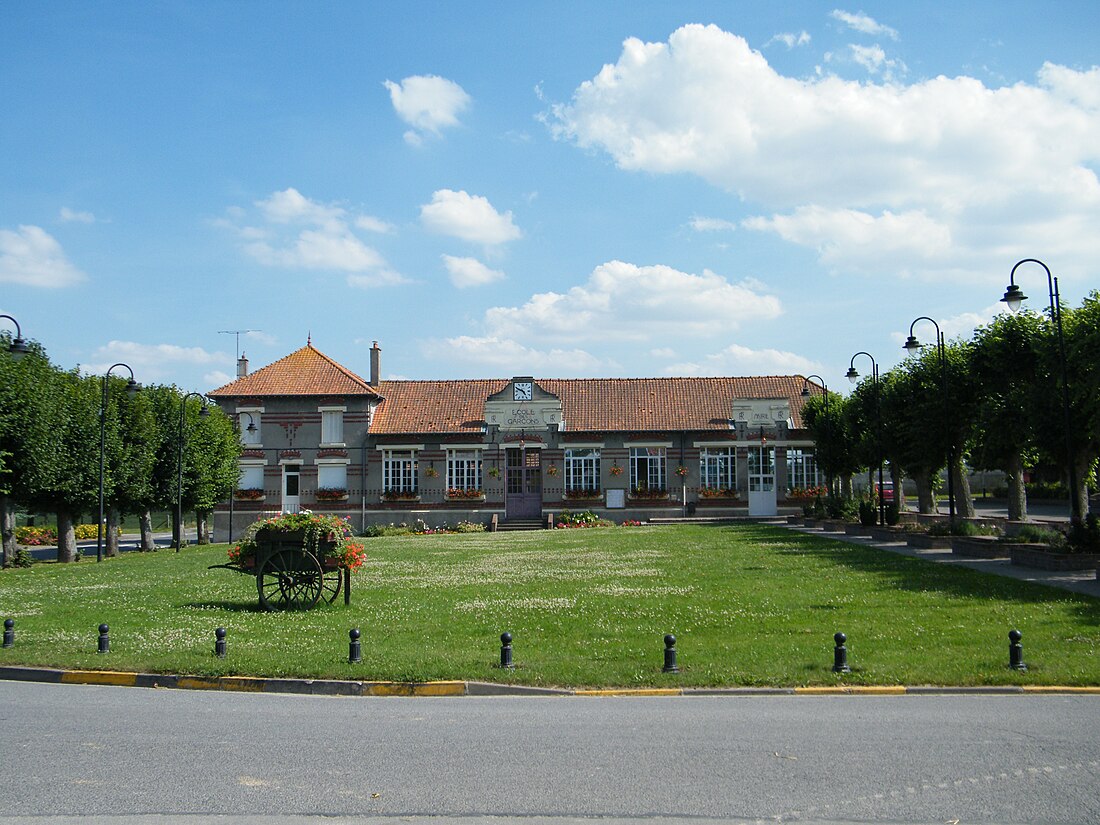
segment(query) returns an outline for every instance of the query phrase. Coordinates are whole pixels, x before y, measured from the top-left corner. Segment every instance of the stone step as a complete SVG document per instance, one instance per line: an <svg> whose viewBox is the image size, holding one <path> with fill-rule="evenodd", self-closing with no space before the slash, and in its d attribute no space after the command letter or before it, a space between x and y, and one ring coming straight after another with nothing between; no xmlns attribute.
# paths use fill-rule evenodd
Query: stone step
<svg viewBox="0 0 1100 825"><path fill-rule="evenodd" d="M538 519L514 519L498 522L497 531L525 531L540 530L545 528L545 522Z"/></svg>

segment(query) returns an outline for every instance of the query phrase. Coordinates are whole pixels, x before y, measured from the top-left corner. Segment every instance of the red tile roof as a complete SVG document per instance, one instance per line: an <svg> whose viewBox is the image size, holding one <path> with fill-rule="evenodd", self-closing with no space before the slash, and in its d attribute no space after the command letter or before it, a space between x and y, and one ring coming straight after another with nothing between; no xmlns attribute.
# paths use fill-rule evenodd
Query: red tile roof
<svg viewBox="0 0 1100 825"><path fill-rule="evenodd" d="M801 428L803 376L774 376L739 378L584 379L535 379L539 387L560 398L567 432L703 430L728 431L733 399L788 398L795 428ZM461 381L382 381L378 389L385 400L375 413L371 431L376 434L478 432L484 419L485 398L508 387L508 379Z"/></svg>
<svg viewBox="0 0 1100 825"><path fill-rule="evenodd" d="M377 391L364 379L334 361L311 345L307 345L283 358L255 372L208 393L209 397L333 396L349 396L378 395Z"/></svg>

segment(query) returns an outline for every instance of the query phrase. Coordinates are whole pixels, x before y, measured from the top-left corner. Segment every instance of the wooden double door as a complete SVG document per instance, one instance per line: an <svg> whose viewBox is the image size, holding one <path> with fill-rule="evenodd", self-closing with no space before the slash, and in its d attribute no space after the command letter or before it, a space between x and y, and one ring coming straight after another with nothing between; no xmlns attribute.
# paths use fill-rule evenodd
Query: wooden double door
<svg viewBox="0 0 1100 825"><path fill-rule="evenodd" d="M506 519L539 519L542 513L541 450L524 447L507 447L506 452L506 476L505 515Z"/></svg>

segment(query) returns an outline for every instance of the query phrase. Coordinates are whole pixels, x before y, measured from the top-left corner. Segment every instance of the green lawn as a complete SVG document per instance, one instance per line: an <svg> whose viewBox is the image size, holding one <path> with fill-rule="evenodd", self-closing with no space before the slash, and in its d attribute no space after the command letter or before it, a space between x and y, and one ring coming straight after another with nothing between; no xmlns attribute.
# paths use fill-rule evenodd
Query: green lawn
<svg viewBox="0 0 1100 825"><path fill-rule="evenodd" d="M226 546L125 555L99 564L89 560L70 565L45 564L0 572L0 617L16 619L16 647L0 651L0 663L211 675L238 674L377 680L465 679L566 686L828 685L838 683L889 685L1100 684L1100 600L767 526L680 526L367 539L368 563L354 576L352 606L332 605L296 614L259 612L254 578L206 566L224 561ZM831 671L835 631L847 632L852 675L837 678ZM1021 629L1028 674L1008 670L1008 632ZM676 634L681 674L661 674L665 633ZM499 670L499 634L513 632L516 671ZM363 663L348 665L348 629L361 627ZM229 656L222 661L212 656L215 627L228 628ZM96 655L97 624L111 626L111 653Z"/></svg>

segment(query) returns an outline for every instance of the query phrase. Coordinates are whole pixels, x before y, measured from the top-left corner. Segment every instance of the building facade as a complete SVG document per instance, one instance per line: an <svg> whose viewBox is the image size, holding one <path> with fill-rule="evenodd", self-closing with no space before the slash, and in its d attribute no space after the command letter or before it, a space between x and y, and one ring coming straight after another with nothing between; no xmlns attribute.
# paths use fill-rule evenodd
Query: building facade
<svg viewBox="0 0 1100 825"><path fill-rule="evenodd" d="M357 530L369 525L422 521L433 527L465 520L483 522L546 521L563 510L590 510L615 521L687 515L764 516L792 508L787 491L820 483L809 438L800 421L804 390L819 395L823 389L800 376L636 379L539 379L529 376L482 380L382 381L380 347L372 346L369 380L362 378L308 345L252 374L242 357L237 380L208 394L239 425L242 439L238 492L215 511L214 528L218 542L239 535L254 519L273 512L305 509L348 517Z"/></svg>

